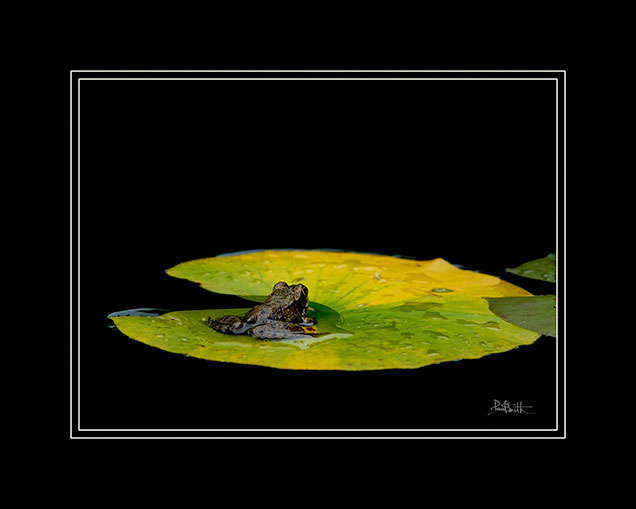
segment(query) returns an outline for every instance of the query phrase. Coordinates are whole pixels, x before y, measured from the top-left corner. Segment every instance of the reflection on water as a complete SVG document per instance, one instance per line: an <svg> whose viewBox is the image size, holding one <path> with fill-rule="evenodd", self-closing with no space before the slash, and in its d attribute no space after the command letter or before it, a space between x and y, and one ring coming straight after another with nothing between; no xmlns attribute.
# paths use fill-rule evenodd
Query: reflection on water
<svg viewBox="0 0 636 509"><path fill-rule="evenodd" d="M114 312L106 316L109 318L114 317L135 316L156 317L166 313L170 312L170 310L158 308L135 308L126 310Z"/></svg>

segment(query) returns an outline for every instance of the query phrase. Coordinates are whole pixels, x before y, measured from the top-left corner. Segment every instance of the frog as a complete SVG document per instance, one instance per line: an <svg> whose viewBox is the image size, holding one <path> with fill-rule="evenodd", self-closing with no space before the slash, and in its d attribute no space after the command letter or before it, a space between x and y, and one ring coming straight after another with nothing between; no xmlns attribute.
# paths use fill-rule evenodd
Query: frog
<svg viewBox="0 0 636 509"><path fill-rule="evenodd" d="M242 317L227 315L215 320L209 317L206 324L218 332L235 335L244 334L263 340L295 338L306 334L304 327L316 325L316 320L307 316L309 290L305 285L301 284L288 285L285 281L279 281L273 287L272 293L268 296L264 302L253 307Z"/></svg>

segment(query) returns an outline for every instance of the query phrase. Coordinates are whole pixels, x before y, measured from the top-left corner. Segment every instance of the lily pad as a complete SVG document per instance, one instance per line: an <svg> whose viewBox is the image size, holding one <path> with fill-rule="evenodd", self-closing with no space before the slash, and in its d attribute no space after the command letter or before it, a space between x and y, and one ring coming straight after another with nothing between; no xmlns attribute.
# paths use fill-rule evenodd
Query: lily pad
<svg viewBox="0 0 636 509"><path fill-rule="evenodd" d="M265 250L230 256L220 256L189 261L176 265L166 271L169 275L190 280L213 292L248 297L269 295L275 282L300 283L308 287L310 299L339 311L372 305L396 303L423 297L432 297L441 301L452 294L471 298L513 296L527 296L531 293L491 275L461 269L440 258L423 261L388 256L346 252Z"/></svg>
<svg viewBox="0 0 636 509"><path fill-rule="evenodd" d="M553 294L543 296L519 297L488 298L489 306L492 311L506 321L529 330L554 337L556 337L556 298Z"/></svg>
<svg viewBox="0 0 636 509"><path fill-rule="evenodd" d="M505 270L508 272L513 273L521 276L539 280L551 282L556 282L556 256L551 254L546 257L527 262L515 268L509 268Z"/></svg>
<svg viewBox="0 0 636 509"><path fill-rule="evenodd" d="M426 261L357 253L317 251L278 251L270 250L189 261L168 269L168 274L193 281L214 292L237 295L256 301L262 301L276 282L302 283L309 288L310 308L308 315L317 319L317 335L300 338L265 341L242 335L232 336L216 332L204 323L208 317L217 318L226 314L241 316L248 310L206 310L171 312L157 317L137 316L113 316L113 321L122 332L132 338L162 349L212 360L292 369L361 370L415 368L446 361L475 358L533 343L540 335L503 320L491 311L484 297L531 296L529 292L493 276L460 269L440 258Z"/></svg>

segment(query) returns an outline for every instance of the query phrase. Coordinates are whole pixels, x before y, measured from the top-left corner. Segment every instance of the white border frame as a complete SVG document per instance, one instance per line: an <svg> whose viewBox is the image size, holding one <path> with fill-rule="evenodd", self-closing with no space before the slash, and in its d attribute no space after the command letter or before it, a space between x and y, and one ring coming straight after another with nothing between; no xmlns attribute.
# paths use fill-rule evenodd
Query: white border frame
<svg viewBox="0 0 636 509"><path fill-rule="evenodd" d="M556 242L557 270L556 295L558 308L565 314L565 307L560 305L559 277L561 260L565 259L566 141L566 70L561 70L70 70L70 77L70 291L70 439L77 439L246 439L466 439L566 439L566 361L565 320L563 330L563 337L559 337L559 313L557 313L556 362L556 427L547 429L519 428L473 429L469 428L447 429L432 428L428 429L313 429L309 428L297 429L145 429L109 429L80 427L80 230L80 97L81 81L160 80L176 80L180 81L197 80L349 80L424 80L457 81L494 80L555 81L556 105L556 202L557 211ZM155 72L204 73L238 73L242 72L287 73L373 72L436 73L562 73L563 85L563 195L563 253L559 253L559 78L474 77L470 78L454 77L390 78L326 78L269 78L247 77L239 78L205 77L159 78L155 77L77 78L77 237L76 241L77 271L76 291L77 299L77 431L96 432L221 432L225 431L236 432L342 432L464 432L471 431L479 433L494 432L550 432L559 431L559 341L563 341L563 436L427 436L255 436L149 436L145 437L129 436L100 437L96 436L73 436L73 320L73 228L75 216L73 206L73 125L75 117L73 110L74 101L73 90L74 73L81 73L151 73ZM565 270L563 270L563 281L565 286Z"/></svg>

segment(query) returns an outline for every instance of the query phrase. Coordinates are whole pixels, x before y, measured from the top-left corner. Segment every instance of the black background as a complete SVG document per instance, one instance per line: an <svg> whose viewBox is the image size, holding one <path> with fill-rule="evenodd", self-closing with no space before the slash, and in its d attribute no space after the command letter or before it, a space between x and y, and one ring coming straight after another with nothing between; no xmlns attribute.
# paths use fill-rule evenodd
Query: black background
<svg viewBox="0 0 636 509"><path fill-rule="evenodd" d="M287 248L329 248L405 255L421 259L441 257L450 262L498 276L538 294L555 293L554 285L506 274L503 270L556 251L555 81L85 81L80 84L80 326L79 415L81 428L277 429L364 429L551 428L555 426L556 341L542 336L535 344L479 359L433 365L421 369L362 372L291 371L206 361L165 352L132 340L109 327L108 313L130 308L198 309L243 306L242 299L215 295L190 282L169 277L164 270L183 261L246 249ZM532 405L534 415L487 415L495 399Z"/></svg>

